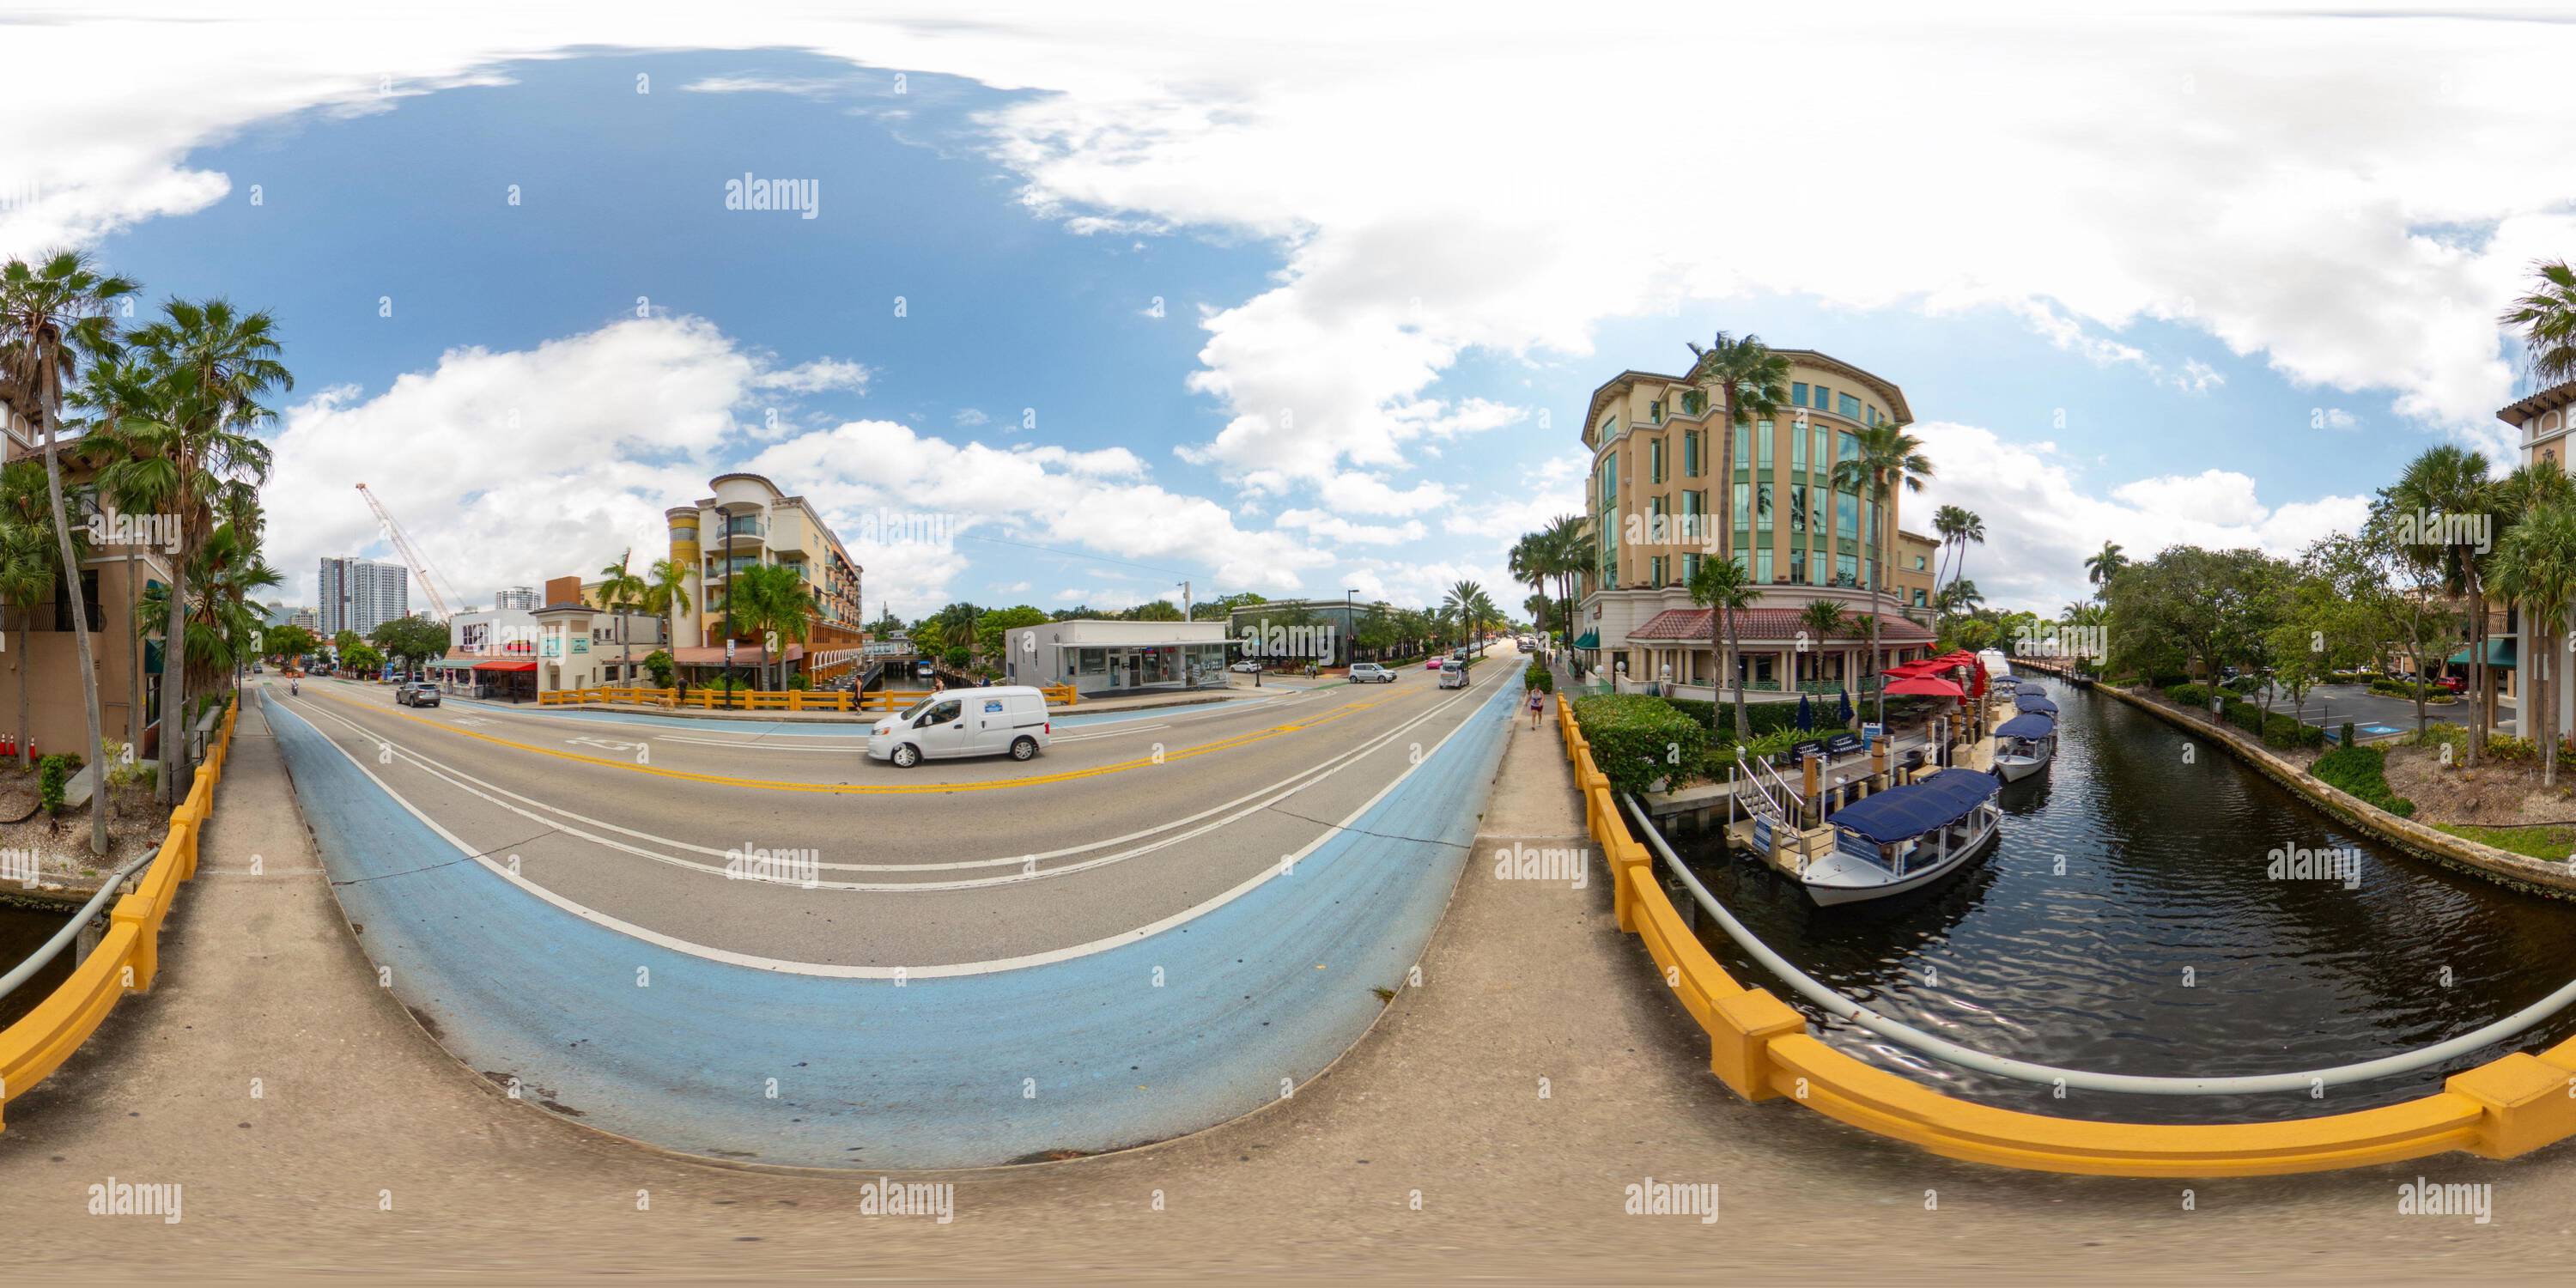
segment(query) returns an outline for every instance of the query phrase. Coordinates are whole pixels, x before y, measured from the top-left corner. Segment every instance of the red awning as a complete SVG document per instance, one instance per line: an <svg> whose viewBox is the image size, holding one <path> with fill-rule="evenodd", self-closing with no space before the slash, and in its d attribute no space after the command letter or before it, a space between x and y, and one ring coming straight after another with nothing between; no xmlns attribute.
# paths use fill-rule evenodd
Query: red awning
<svg viewBox="0 0 2576 1288"><path fill-rule="evenodd" d="M473 669L479 672L534 672L537 664L533 661L488 661L477 664Z"/></svg>

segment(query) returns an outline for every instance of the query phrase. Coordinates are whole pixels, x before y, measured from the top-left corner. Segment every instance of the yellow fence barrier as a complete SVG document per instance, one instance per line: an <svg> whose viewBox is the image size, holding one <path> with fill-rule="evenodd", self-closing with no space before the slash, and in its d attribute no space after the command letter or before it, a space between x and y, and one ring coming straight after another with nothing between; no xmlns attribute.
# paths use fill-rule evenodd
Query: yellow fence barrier
<svg viewBox="0 0 2576 1288"><path fill-rule="evenodd" d="M720 690L694 689L684 694L675 688L605 686L587 689L551 691L539 694L539 706L567 706L591 703L629 703L674 709L815 712L895 712L931 695L929 690L884 690L858 695L843 691L741 691L729 695ZM1074 706L1078 696L1072 685L1040 686L1049 705Z"/></svg>
<svg viewBox="0 0 2576 1288"><path fill-rule="evenodd" d="M1811 1035L1801 1013L1767 992L1737 983L1703 946L1666 896L1646 847L1631 834L1566 700L1557 697L1560 733L1584 801L1587 827L1610 865L1618 926L1640 937L1677 999L1711 1039L1711 1072L1748 1101L1786 1097L1832 1118L1951 1158L2042 1171L2141 1177L2239 1176L2307 1172L2394 1162L2457 1150L2497 1159L2515 1156L2576 1135L2576 1038L2536 1054L2516 1053L2449 1077L2439 1093L2386 1107L2286 1122L2202 1125L2160 1125L2066 1119L1965 1103L1845 1055Z"/></svg>
<svg viewBox="0 0 2576 1288"><path fill-rule="evenodd" d="M158 973L157 940L181 883L196 873L200 833L212 813L215 787L222 775L239 710L238 702L224 717L186 799L171 814L168 835L131 890L111 904L109 928L95 948L43 1002L0 1033L0 1107L30 1091L74 1052L99 1027L122 995L149 991Z"/></svg>

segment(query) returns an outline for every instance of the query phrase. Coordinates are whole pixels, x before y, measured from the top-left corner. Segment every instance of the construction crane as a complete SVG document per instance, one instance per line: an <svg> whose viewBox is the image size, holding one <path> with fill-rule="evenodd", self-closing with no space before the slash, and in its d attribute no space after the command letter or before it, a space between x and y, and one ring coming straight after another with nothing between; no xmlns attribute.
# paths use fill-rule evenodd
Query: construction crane
<svg viewBox="0 0 2576 1288"><path fill-rule="evenodd" d="M415 548L399 525L365 483L361 482L355 485L378 519L385 534L397 550L421 585L436 619L443 621L452 616L448 597L441 592L439 581L427 559Z"/></svg>

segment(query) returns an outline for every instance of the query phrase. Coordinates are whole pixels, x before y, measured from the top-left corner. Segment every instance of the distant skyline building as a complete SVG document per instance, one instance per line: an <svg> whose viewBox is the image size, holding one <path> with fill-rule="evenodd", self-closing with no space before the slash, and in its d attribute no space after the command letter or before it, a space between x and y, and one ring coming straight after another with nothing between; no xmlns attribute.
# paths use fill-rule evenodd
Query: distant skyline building
<svg viewBox="0 0 2576 1288"><path fill-rule="evenodd" d="M319 633L327 639L346 629L365 637L384 622L408 616L408 569L400 564L383 563L351 557L321 557L317 589Z"/></svg>
<svg viewBox="0 0 2576 1288"><path fill-rule="evenodd" d="M543 606L541 593L533 587L518 586L503 588L497 592L494 605L495 610L515 610L530 611Z"/></svg>

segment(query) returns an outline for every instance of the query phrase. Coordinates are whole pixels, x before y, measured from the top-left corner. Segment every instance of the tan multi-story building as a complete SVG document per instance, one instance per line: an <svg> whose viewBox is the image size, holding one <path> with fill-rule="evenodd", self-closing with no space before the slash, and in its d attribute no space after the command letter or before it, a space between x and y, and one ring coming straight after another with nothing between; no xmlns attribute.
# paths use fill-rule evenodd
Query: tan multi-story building
<svg viewBox="0 0 2576 1288"><path fill-rule="evenodd" d="M714 495L667 511L671 561L692 570L687 593L695 611L678 621L674 649L721 648L726 636L726 591L728 574L753 565L774 564L792 568L805 579L818 607L811 626L813 650L856 646L862 641L861 570L818 511L804 497L786 494L763 475L730 472L711 481ZM757 643L738 627L732 636L740 644Z"/></svg>
<svg viewBox="0 0 2576 1288"><path fill-rule="evenodd" d="M1939 542L1932 538L1911 531L1899 530L1896 537L1896 549L1889 568L1889 586L1906 614L1929 621L1931 600L1937 592Z"/></svg>
<svg viewBox="0 0 2576 1288"><path fill-rule="evenodd" d="M1688 587L1704 558L1734 557L1764 589L1738 629L1742 654L1731 669L1751 693L1856 687L1870 677L1865 632L1854 619L1878 615L1881 644L1890 663L1926 652L1932 632L1903 617L1915 586L1891 576L1884 599L1872 593L1883 538L1899 571L1910 567L1892 500L1882 528L1873 498L1833 487L1833 464L1857 453L1857 430L1913 418L1900 388L1869 372L1813 350L1776 350L1791 363L1786 404L1776 416L1733 429L1733 479L1718 478L1725 413L1715 389L1682 376L1627 370L1594 391L1582 425L1592 459L1587 506L1597 551L1575 647L1633 681L1708 688L1720 674L1708 610L1693 604ZM1831 601L1845 611L1841 626L1819 635L1801 620L1808 603ZM1719 488L1727 488L1734 531L1718 531ZM1929 571L1919 583L1929 601Z"/></svg>
<svg viewBox="0 0 2576 1288"><path fill-rule="evenodd" d="M2569 453L2570 430L2576 430L2576 380L2543 389L2500 409L2497 418L2520 432L2521 465L2553 463L2566 470L2571 464ZM2501 683L2490 682L2489 719L2495 719L2499 700L2516 700L2517 659L2533 655L2538 642L2531 638L2530 623L2517 613L2514 630L2489 642L2487 661L2491 678L2501 671ZM2567 714L2576 708L2576 686L2558 685L2558 729L2576 728ZM2516 725L2519 731L2530 733L2528 722ZM2465 660L2465 652L2452 655Z"/></svg>

